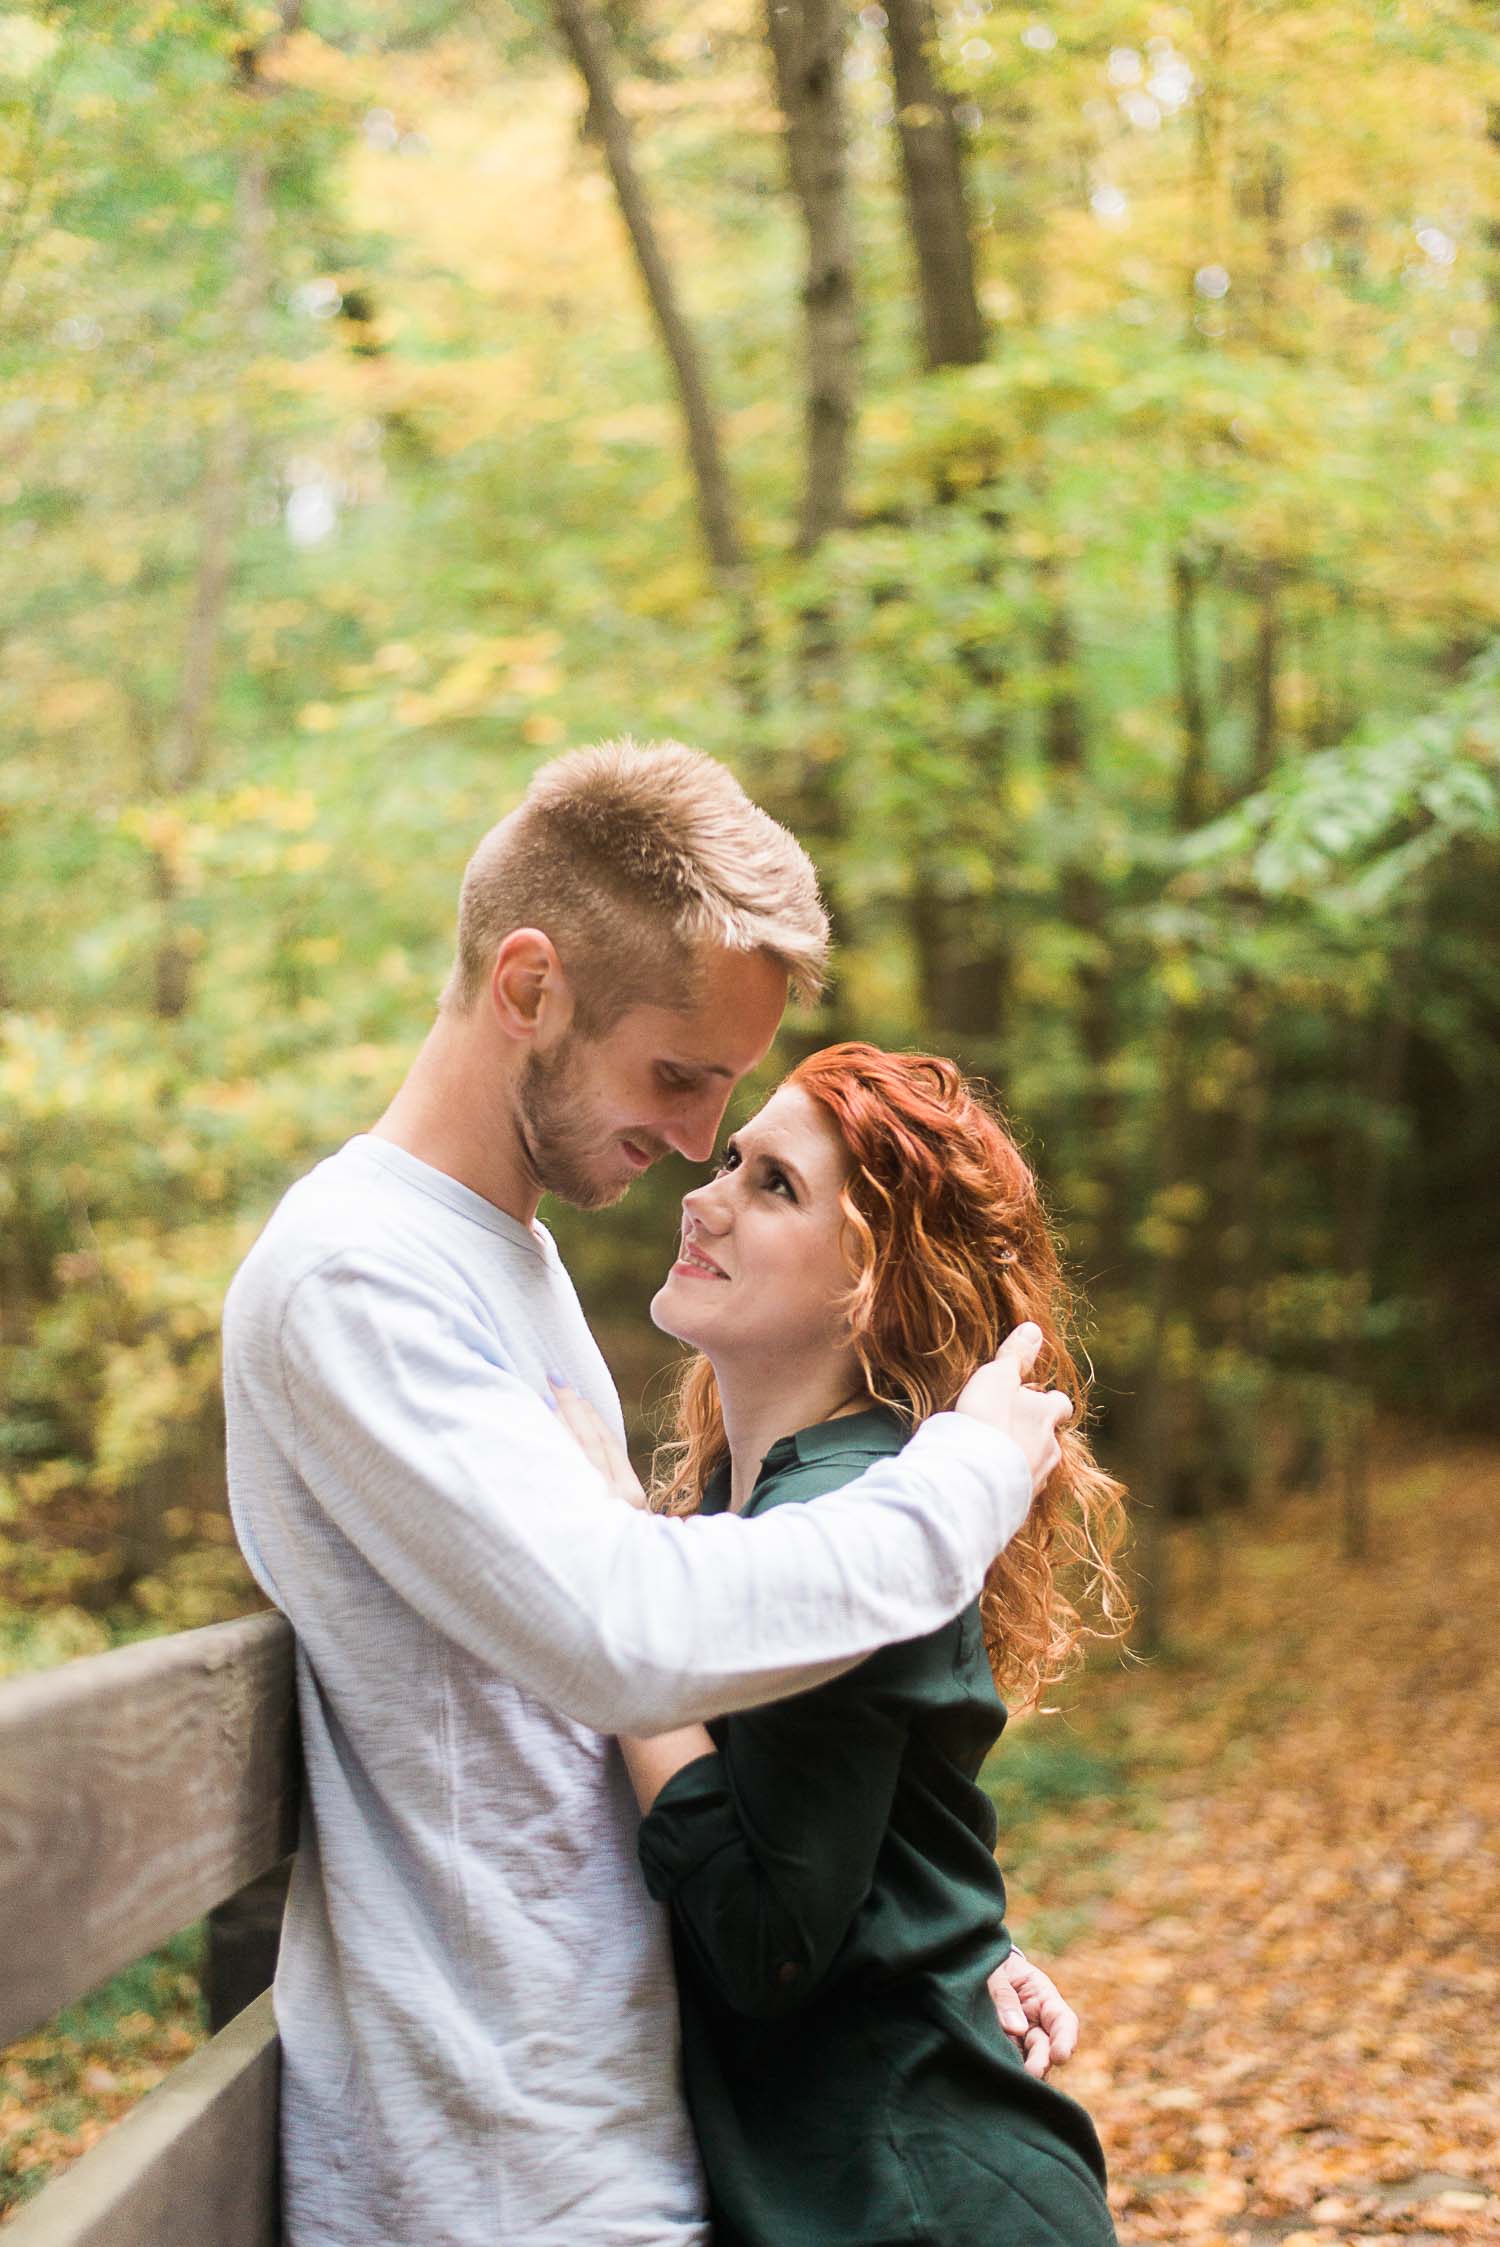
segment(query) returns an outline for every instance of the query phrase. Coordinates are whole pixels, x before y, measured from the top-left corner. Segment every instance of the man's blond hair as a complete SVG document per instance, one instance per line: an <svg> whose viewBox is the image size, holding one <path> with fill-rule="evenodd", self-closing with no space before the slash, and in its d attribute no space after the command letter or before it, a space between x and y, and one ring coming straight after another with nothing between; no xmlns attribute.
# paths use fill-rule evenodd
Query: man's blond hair
<svg viewBox="0 0 1500 2247"><path fill-rule="evenodd" d="M515 928L535 927L552 939L574 994L579 1029L600 1036L633 1006L689 1004L701 955L710 948L765 953L786 972L797 995L810 999L822 986L830 934L813 865L795 837L751 801L726 766L677 742L639 744L625 737L564 755L537 771L520 806L482 839L468 864L461 889L457 957L442 999L446 1010L467 1011L486 988L501 940Z"/></svg>

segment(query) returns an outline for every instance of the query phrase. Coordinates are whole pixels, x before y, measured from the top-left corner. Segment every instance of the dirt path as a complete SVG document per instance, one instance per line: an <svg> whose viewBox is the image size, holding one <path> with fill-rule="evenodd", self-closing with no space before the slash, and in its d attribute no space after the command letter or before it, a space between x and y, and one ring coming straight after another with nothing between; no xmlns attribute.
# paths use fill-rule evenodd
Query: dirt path
<svg viewBox="0 0 1500 2247"><path fill-rule="evenodd" d="M1122 2242L1253 2243L1253 2247L1500 2240L1500 1453L1392 1461L1379 1481L1377 1561L1357 1571L1337 1562L1325 1510L1300 1506L1252 1538L1233 1530L1219 1592L1197 1600L1180 1659L1082 1689L1079 1741L1111 1734L1136 1768L1169 1762L1152 1828L1119 1838L1120 1814L1098 1804L1064 1820L1074 1846L1058 1893L1047 1878L1043 1833L1034 1885L1013 1897L1013 1924L1085 1905L1085 1928L1057 1957L1058 1975L1086 2018L1085 2048L1063 2081L1096 2113L1110 2158Z"/></svg>

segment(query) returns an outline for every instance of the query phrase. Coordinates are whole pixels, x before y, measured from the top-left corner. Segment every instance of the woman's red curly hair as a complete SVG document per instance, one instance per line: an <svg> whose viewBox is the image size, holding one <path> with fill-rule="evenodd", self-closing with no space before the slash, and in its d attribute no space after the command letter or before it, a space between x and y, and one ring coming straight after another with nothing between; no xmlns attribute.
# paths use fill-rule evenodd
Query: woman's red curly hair
<svg viewBox="0 0 1500 2247"><path fill-rule="evenodd" d="M944 1057L886 1052L865 1043L847 1041L811 1055L786 1078L828 1112L850 1154L850 1172L841 1194L854 1273L846 1310L870 1397L895 1409L910 1427L952 1405L968 1379L1019 1323L1034 1322L1044 1337L1032 1379L1070 1395L1076 1416L1060 1436L1062 1457L1022 1527L989 1569L980 1605L996 1683L1023 1707L1072 1664L1088 1636L1118 1636L1129 1624L1130 1606L1114 1562L1124 1533L1123 1487L1097 1465L1083 1430L1087 1388L1069 1347L1071 1300L1035 1177L985 1094ZM654 1505L676 1514L696 1511L707 1478L727 1453L714 1370L705 1357L687 1360L674 1393L675 1427L659 1455Z"/></svg>

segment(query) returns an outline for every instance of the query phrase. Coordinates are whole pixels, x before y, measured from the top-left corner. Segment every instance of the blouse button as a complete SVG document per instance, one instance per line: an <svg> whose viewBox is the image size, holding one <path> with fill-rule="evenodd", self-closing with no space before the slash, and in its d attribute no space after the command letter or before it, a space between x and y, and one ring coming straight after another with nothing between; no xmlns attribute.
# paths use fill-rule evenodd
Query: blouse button
<svg viewBox="0 0 1500 2247"><path fill-rule="evenodd" d="M776 1981L783 1986L788 1986L799 1978L802 1969L794 1962L789 1960L780 1964L776 1972Z"/></svg>

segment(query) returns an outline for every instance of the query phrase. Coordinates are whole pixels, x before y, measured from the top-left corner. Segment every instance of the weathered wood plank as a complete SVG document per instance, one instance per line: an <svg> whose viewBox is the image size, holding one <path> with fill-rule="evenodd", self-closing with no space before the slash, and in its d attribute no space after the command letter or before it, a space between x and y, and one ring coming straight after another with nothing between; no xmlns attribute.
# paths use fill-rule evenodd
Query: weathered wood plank
<svg viewBox="0 0 1500 2247"><path fill-rule="evenodd" d="M276 2149L279 2049L268 1992L215 2039L185 2062L133 2109L102 2142L51 2184L7 2228L7 2247L275 2247L279 2237Z"/></svg>
<svg viewBox="0 0 1500 2247"><path fill-rule="evenodd" d="M265 1614L137 1645L0 1685L0 2031L0 2046L25 2033L265 1871L295 1847L298 1792L292 1638L282 1617Z"/></svg>

